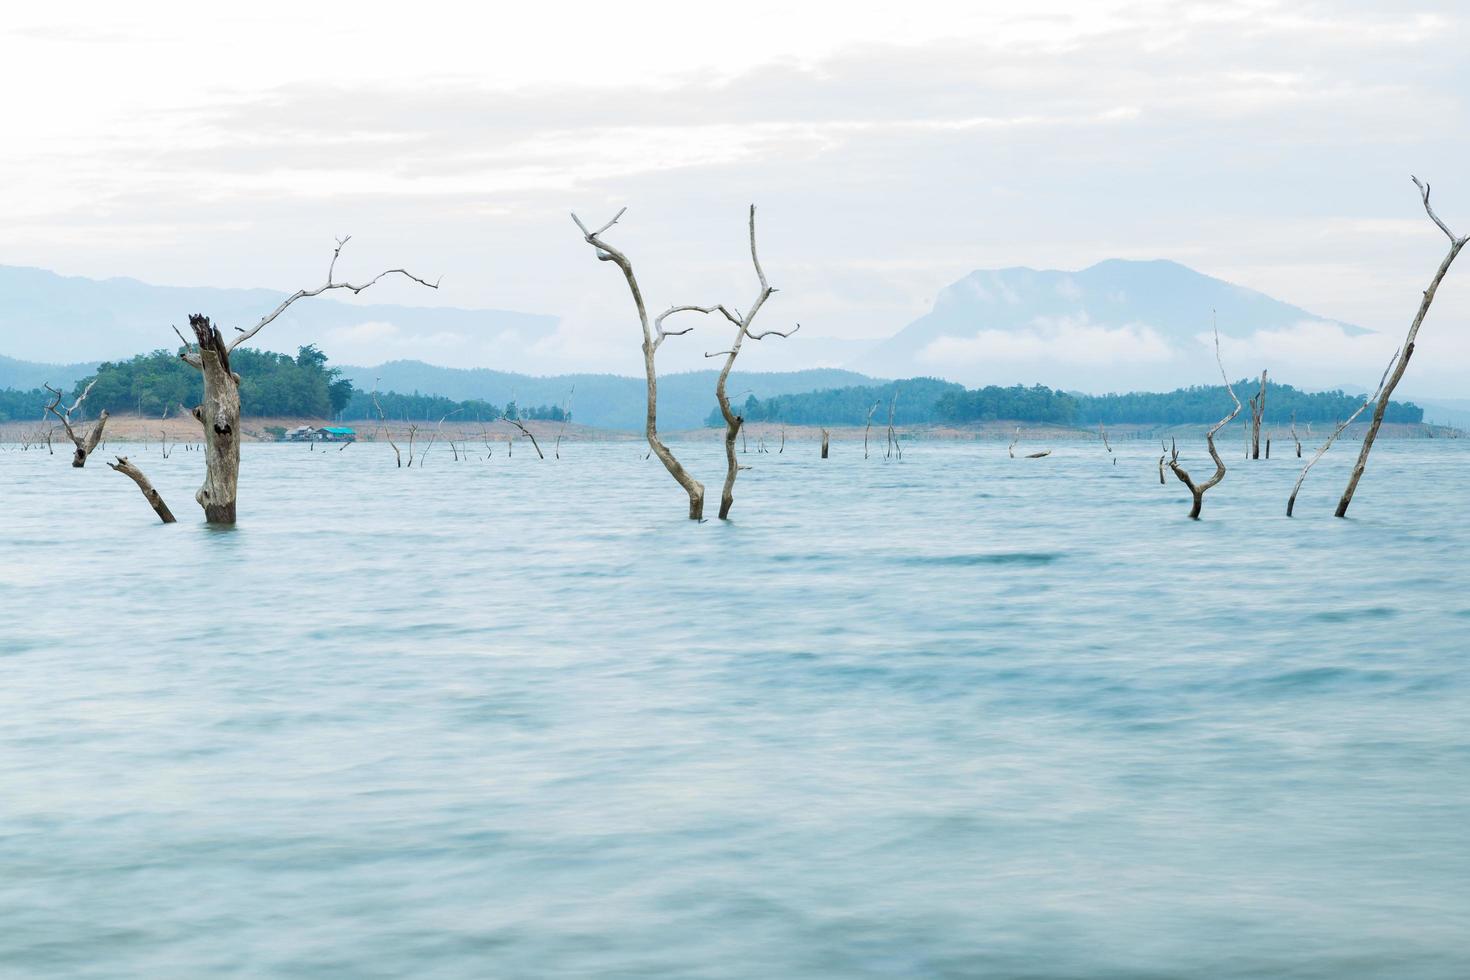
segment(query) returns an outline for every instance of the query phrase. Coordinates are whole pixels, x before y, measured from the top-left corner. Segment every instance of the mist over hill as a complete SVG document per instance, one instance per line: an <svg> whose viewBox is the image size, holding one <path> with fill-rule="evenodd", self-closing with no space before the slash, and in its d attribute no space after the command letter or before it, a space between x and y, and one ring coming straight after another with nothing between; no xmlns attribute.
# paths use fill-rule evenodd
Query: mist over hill
<svg viewBox="0 0 1470 980"><path fill-rule="evenodd" d="M940 292L931 310L851 364L858 369L881 367L891 375L935 375L972 385L1038 382L1088 392L1170 389L1182 383L1211 383L1219 378L1211 337L1212 311L1219 328L1227 367L1232 373L1253 370L1261 359L1276 372L1304 378L1303 366L1288 363L1282 351L1284 340L1318 347L1318 358L1343 373L1331 354L1338 348L1354 349L1380 338L1359 327L1325 318L1260 292L1205 275L1176 262L1110 259L1076 272L1019 268L976 270ZM1385 358L1394 343L1383 338Z"/></svg>
<svg viewBox="0 0 1470 980"><path fill-rule="evenodd" d="M184 325L189 313L206 313L227 330L251 326L289 294L267 289L157 286L129 278L89 279L28 267L0 266L0 352L20 360L53 361L69 356L99 360L125 358L144 350L176 347L178 340L170 325ZM501 310L346 303L324 296L294 304L277 319L257 346L288 353L309 342L341 353L370 342L374 350L391 349L410 340L421 356L429 349L445 358L502 359L552 334L558 321L554 316Z"/></svg>
<svg viewBox="0 0 1470 980"><path fill-rule="evenodd" d="M1110 259L1078 271L1019 268L977 270L940 291L930 311L883 341L840 339L808 330L778 345L748 345L730 391L764 398L901 377L932 377L972 386L1034 384L1087 393L1157 391L1218 382L1210 318L1218 322L1224 361L1233 378L1265 368L1307 390L1371 388L1397 341L1172 262ZM373 364L357 354L403 351L376 366L343 369L359 388L388 390L523 404L562 404L574 384L579 420L621 428L638 428L637 378L555 367L570 360L548 352L565 348L556 316L508 311L349 304L323 297L293 305L263 337L265 348L291 353L301 344L316 343L338 363ZM62 358L116 359L178 343L169 327L192 311L206 311L227 326L249 324L285 296L272 290L153 286L127 278L96 280L10 265L0 268L0 387L29 389L43 382L64 385L92 371L96 361L56 365ZM698 426L712 402L712 372L676 368L704 362L665 356L661 396L666 426ZM1418 358L1404 396L1441 403L1466 393L1450 336L1448 359ZM636 350L636 330L626 342Z"/></svg>

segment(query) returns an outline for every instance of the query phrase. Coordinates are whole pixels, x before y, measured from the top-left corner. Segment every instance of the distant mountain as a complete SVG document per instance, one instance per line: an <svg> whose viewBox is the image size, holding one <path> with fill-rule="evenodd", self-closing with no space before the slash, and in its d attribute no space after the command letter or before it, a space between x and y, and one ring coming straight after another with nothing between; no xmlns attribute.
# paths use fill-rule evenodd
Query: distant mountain
<svg viewBox="0 0 1470 980"><path fill-rule="evenodd" d="M0 266L0 347L11 357L51 362L79 354L100 359L124 358L142 351L178 345L170 325L184 326L189 313L205 313L227 328L250 326L288 295L274 290L155 286L124 277L102 280L63 276L37 268ZM294 305L272 325L269 336L262 335L263 347L291 352L301 344L316 343L329 351L350 341L352 332L366 330L466 350L506 340L509 346L523 347L554 333L557 317L501 310L349 304L323 297Z"/></svg>
<svg viewBox="0 0 1470 980"><path fill-rule="evenodd" d="M24 361L0 355L0 389L30 390L46 384L68 391L78 380L95 372L98 362L88 362L72 364L55 364Z"/></svg>
<svg viewBox="0 0 1470 980"><path fill-rule="evenodd" d="M643 428L646 398L644 378L599 374L575 374L539 377L485 369L442 368L417 361L394 361L373 368L343 367L343 373L361 390L371 390L376 383L378 390L441 395L456 400L481 399L500 406L513 399L519 406L564 405L571 394L574 419L580 423L600 427L634 430ZM659 378L659 427L670 431L702 426L714 402L715 370L666 374ZM727 386L733 399L743 401L749 393L761 398L868 383L875 379L846 370L828 368L789 372L733 372Z"/></svg>
<svg viewBox="0 0 1470 980"><path fill-rule="evenodd" d="M941 291L932 310L849 365L859 370L880 368L889 375L934 374L969 384L1033 382L1097 392L1208 382L1214 374L1212 347L1200 338L1209 336L1213 309L1223 338L1246 338L1258 332L1298 330L1305 325L1351 337L1367 334L1362 328L1324 318L1251 289L1208 276L1171 261L1138 261L1111 259L1076 272L1022 268L975 271ZM1254 368L1254 364L1227 365L1235 372Z"/></svg>

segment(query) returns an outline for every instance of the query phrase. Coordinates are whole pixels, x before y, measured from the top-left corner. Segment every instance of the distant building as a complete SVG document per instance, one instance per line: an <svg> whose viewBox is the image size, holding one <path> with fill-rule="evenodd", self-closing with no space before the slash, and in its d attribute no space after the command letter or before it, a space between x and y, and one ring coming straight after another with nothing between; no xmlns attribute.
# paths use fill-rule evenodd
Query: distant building
<svg viewBox="0 0 1470 980"><path fill-rule="evenodd" d="M281 437L283 441L302 442L351 442L355 441L355 430L349 427L331 426L318 428L310 426L300 426L287 431Z"/></svg>

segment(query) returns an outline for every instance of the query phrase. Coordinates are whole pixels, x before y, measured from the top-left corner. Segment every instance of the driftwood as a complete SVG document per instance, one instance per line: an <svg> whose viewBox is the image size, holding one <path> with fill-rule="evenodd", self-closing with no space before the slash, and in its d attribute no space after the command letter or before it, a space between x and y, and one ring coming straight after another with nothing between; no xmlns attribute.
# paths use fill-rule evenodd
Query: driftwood
<svg viewBox="0 0 1470 980"><path fill-rule="evenodd" d="M681 464L658 436L656 412L657 396L656 352L667 337L688 333L692 328L675 331L664 331L663 320L676 313L687 311L711 312L714 307L674 306L650 321L641 290L629 259L620 251L605 242L600 236L614 226L625 212L626 207L595 231L590 230L573 212L571 217L583 234L584 241L591 245L598 260L614 262L624 275L634 301L642 330L647 393L645 434L652 453L656 454L671 476L687 493L689 500L689 519L702 521L705 489Z"/></svg>
<svg viewBox="0 0 1470 980"><path fill-rule="evenodd" d="M1365 470L1368 458L1395 388L1401 379L1414 352L1417 334L1426 316L1441 282L1460 251L1470 240L1470 236L1456 237L1430 206L1430 186L1413 177L1413 181L1420 191L1422 202L1428 216L1446 235L1450 242L1450 248L1439 266L1423 296L1418 310L1381 393L1371 421L1365 434L1359 456L1335 513L1338 518L1345 517L1357 486Z"/></svg>
<svg viewBox="0 0 1470 980"><path fill-rule="evenodd" d="M346 289L358 294L388 276L396 274L429 288L437 288L438 283L430 283L400 268L387 270L360 284L334 280L335 264L351 236L337 240L325 281L319 288L297 290L252 326L227 341L207 316L196 314L189 316L189 324L195 338L195 350L186 342L179 358L202 372L205 398L197 416L204 424L206 467L205 481L195 495L209 523L236 524L240 439L240 378L230 369L229 355L238 346L250 340L298 300L313 297L331 290Z"/></svg>
<svg viewBox="0 0 1470 980"><path fill-rule="evenodd" d="M118 456L116 463L107 463L108 467L132 479L164 524L175 523L176 519L161 496L145 475L124 456Z"/></svg>
<svg viewBox="0 0 1470 980"><path fill-rule="evenodd" d="M1200 518L1204 494L1222 481L1226 474L1226 468L1216 448L1214 440L1215 435L1237 417L1243 407L1234 393L1224 368L1220 350L1218 329L1214 330L1217 359L1226 388L1234 404L1234 409L1207 432L1207 444L1210 455L1216 466L1214 474L1203 483L1196 484L1187 472L1179 465L1177 445L1171 441L1171 457L1169 463L1170 468L1175 475L1191 491L1193 502L1189 517L1195 520Z"/></svg>
<svg viewBox="0 0 1470 980"><path fill-rule="evenodd" d="M47 384L44 388L53 394L53 400L45 406L45 410L57 418L75 447L72 465L75 469L84 467L87 459L101 441L104 429L109 416L105 409L101 412L89 433L84 436L78 434L72 424L72 414L77 411L84 402L97 382L95 377L77 398L69 408L63 405L64 397L63 393ZM48 450L50 447L50 432L47 436Z"/></svg>
<svg viewBox="0 0 1470 980"><path fill-rule="evenodd" d="M758 257L755 227L755 205L751 204L748 213L748 228L751 259L759 286L758 292L747 313L733 312L722 304L714 308L735 325L735 336L728 350L716 353L706 353L706 357L725 356L716 384L716 398L726 425L726 475L722 490L719 519L726 520L733 505L733 488L740 468L736 462L734 446L736 435L741 434L743 453L746 449L743 430L744 418L733 411L727 392L728 377L746 339L758 341L773 335L786 339L800 329L799 322L792 330L785 332L770 330L759 333L750 333L751 324L766 301L777 290L769 285Z"/></svg>
<svg viewBox="0 0 1470 980"><path fill-rule="evenodd" d="M1399 357L1399 351L1396 350L1390 360L1373 394L1366 396L1364 402L1346 419L1340 422L1300 473L1288 500L1286 512L1288 517L1293 516L1294 506L1299 492L1310 470L1323 456L1342 432L1355 421L1368 406L1381 396L1389 374Z"/></svg>

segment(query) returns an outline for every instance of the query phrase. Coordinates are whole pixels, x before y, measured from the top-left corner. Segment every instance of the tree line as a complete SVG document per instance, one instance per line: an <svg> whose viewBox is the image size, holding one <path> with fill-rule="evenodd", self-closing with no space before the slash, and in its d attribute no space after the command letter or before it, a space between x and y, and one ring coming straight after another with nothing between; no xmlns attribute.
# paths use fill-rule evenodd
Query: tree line
<svg viewBox="0 0 1470 980"><path fill-rule="evenodd" d="M973 389L932 378L918 378L881 385L854 386L760 399L749 395L742 410L747 421L771 421L811 425L863 425L874 403L888 404L897 391L901 418L905 424L1005 421L1083 425L1110 424L1202 424L1214 421L1226 392L1225 386L1194 386L1161 393L1149 392L1097 395L1066 392L1041 385L989 386ZM1356 411L1363 395L1349 395L1340 390L1308 393L1289 385L1267 382L1267 393L1273 416L1283 422L1293 417L1302 422L1333 423ZM1411 403L1389 402L1385 422L1422 423L1423 409ZM707 425L721 425L718 411L711 412ZM1237 385L1248 386L1252 382L1241 380Z"/></svg>
<svg viewBox="0 0 1470 980"><path fill-rule="evenodd" d="M336 368L327 367L328 356L312 343L289 355L241 347L231 358L233 368L240 376L241 413L247 417L330 418L361 420L378 418L369 393L359 390ZM105 410L111 414L132 413L151 417L177 413L180 406L194 406L202 401L203 385L200 373L180 358L179 352L161 349L120 361L101 363L96 373L78 381L70 395L73 400L90 387L84 406L94 417ZM560 406L538 406L520 410L513 401L502 408L481 400L456 401L439 396L387 392L378 396L389 419L430 422L450 414L467 419L495 419L501 417L563 421L567 417ZM0 389L0 421L39 419L52 396L43 388L27 390Z"/></svg>

